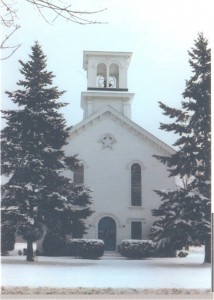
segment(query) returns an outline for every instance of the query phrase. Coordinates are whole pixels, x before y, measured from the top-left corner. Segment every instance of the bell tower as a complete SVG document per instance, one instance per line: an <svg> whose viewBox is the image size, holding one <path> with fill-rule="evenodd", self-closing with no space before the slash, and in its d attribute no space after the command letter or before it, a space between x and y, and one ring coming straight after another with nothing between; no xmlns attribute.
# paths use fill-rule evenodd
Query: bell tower
<svg viewBox="0 0 214 300"><path fill-rule="evenodd" d="M132 54L131 52L120 52L98 51L84 51L83 56L83 67L87 72L87 91L81 93L81 106L84 112L84 119L108 106L110 106L129 118L131 118L131 104L134 94L128 92L128 85L127 81L128 77L128 69Z"/></svg>

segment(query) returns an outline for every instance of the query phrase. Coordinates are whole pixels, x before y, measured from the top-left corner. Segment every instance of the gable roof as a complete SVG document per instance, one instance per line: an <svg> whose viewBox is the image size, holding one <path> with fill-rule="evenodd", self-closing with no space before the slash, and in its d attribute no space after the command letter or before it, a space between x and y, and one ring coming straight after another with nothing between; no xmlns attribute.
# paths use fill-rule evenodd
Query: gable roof
<svg viewBox="0 0 214 300"><path fill-rule="evenodd" d="M150 143L154 144L169 154L173 154L177 152L171 147L156 137L128 118L120 113L109 105L106 106L106 107L98 112L93 114L84 120L80 122L74 126L70 129L70 135L71 135L77 132L88 125L92 124L94 120L98 119L103 115L107 115L105 114L111 115L115 118L121 121L122 125L134 130L136 133L136 135L140 135L142 136L144 140L148 140Z"/></svg>

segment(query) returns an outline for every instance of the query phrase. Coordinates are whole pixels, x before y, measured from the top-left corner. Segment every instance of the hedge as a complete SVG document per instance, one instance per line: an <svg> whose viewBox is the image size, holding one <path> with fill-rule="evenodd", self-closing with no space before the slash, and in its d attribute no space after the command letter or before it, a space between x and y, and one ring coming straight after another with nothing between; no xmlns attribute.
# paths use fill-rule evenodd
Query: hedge
<svg viewBox="0 0 214 300"><path fill-rule="evenodd" d="M121 255L128 258L137 259L143 258L150 257L154 256L155 244L155 243L150 240L123 240L119 247L119 251Z"/></svg>
<svg viewBox="0 0 214 300"><path fill-rule="evenodd" d="M94 259L103 256L104 250L104 243L102 240L94 239L71 239L67 241L67 253L68 255L73 256L85 258L89 258Z"/></svg>

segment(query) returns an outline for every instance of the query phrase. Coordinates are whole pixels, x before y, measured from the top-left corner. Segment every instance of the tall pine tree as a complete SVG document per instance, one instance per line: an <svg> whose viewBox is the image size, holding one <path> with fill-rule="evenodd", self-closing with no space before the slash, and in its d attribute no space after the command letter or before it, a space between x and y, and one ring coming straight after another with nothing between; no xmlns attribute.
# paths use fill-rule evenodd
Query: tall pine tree
<svg viewBox="0 0 214 300"><path fill-rule="evenodd" d="M161 206L157 209L153 209L152 212L153 216L157 217L151 229L150 236L157 245L157 249L161 256L176 256L176 250L180 250L184 247L191 245L201 245L201 238L195 230L195 224L200 217L201 209L201 203L200 194L192 192L192 187L187 182L183 187L179 187L174 191L169 190L155 191L161 198ZM207 224L209 227L209 220Z"/></svg>
<svg viewBox="0 0 214 300"><path fill-rule="evenodd" d="M163 202L158 210L153 210L153 215L159 216L159 220L157 220L152 229L152 235L154 239L161 241L162 237L168 232L167 236L176 238L175 234L184 227L183 244L196 244L200 243L205 245L205 262L211 262L211 51L208 46L208 42L202 33L199 33L192 49L188 52L190 57L189 62L193 73L190 80L186 81L186 87L183 95L182 108L178 109L171 108L160 102L160 106L163 110L165 115L173 119L173 123L167 124L161 124L160 128L166 131L173 132L180 135L174 146L178 146L178 151L174 154L168 157L155 155L156 158L169 167L170 176L178 176L182 179L189 178L191 179L188 186L180 188L175 192L157 192L161 196ZM161 218L166 219L165 215L168 210L175 216L166 222L161 222L162 231L165 233L160 235L160 228L156 227L157 223ZM182 221L179 224L178 220ZM176 236L179 240L179 235Z"/></svg>
<svg viewBox="0 0 214 300"><path fill-rule="evenodd" d="M19 61L21 65L21 73L25 78L16 83L22 88L12 92L6 92L9 98L19 107L15 110L2 111L8 125L2 130L2 175L9 176L9 180L2 188L2 213L4 225L15 226L17 234L22 235L27 241L27 260L33 260L32 242L40 238L44 227L63 235L75 233L83 234L86 230L85 219L92 214L90 206L91 202L90 190L83 186L75 186L69 178L65 177L63 171L67 169L74 170L79 163L76 156L66 156L63 149L69 134L69 130L63 117L58 110L68 104L57 101L64 92L59 91L57 87L52 86L54 75L46 70L46 57L37 41L32 48L32 53L28 62Z"/></svg>

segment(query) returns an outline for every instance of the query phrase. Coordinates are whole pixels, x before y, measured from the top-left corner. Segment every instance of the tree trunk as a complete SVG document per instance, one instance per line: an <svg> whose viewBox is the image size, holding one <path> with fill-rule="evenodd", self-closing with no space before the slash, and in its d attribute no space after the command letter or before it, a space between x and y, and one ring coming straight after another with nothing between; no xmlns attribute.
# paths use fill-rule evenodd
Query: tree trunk
<svg viewBox="0 0 214 300"><path fill-rule="evenodd" d="M205 246L205 257L204 262L207 263L211 263L211 236L210 236L206 239Z"/></svg>
<svg viewBox="0 0 214 300"><path fill-rule="evenodd" d="M27 255L26 260L29 261L34 261L33 252L33 244L32 240L27 240Z"/></svg>

